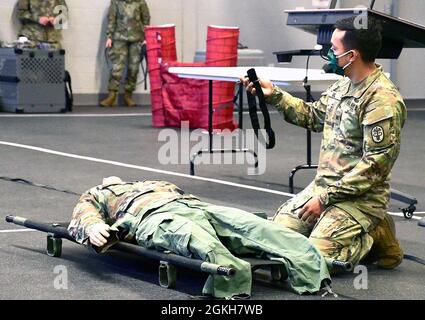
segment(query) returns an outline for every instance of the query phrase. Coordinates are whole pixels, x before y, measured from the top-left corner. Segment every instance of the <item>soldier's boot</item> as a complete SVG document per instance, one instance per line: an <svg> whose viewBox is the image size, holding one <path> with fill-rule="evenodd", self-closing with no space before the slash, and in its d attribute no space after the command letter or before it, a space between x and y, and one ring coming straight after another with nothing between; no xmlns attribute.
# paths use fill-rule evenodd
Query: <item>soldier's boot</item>
<svg viewBox="0 0 425 320"><path fill-rule="evenodd" d="M136 102L132 99L132 92L126 91L124 95L124 100L126 104L128 107L132 107L136 106Z"/></svg>
<svg viewBox="0 0 425 320"><path fill-rule="evenodd" d="M117 92L115 91L110 91L108 97L100 102L100 105L103 107L113 107L117 105Z"/></svg>
<svg viewBox="0 0 425 320"><path fill-rule="evenodd" d="M371 250L369 254L365 260L368 262L376 262L379 267L386 269L394 269L402 262L403 258L403 251L396 237L395 226L394 222L392 218L389 214L386 214L385 217L378 225L375 229L369 232L369 235L373 238L374 242Z"/></svg>

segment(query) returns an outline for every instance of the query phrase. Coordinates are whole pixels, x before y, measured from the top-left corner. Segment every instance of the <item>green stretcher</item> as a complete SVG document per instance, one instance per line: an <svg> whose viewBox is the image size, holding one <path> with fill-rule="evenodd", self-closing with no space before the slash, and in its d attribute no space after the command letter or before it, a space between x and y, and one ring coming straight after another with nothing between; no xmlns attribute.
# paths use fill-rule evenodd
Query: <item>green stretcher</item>
<svg viewBox="0 0 425 320"><path fill-rule="evenodd" d="M231 277L235 274L236 270L227 266L222 266L197 259L180 256L168 251L162 252L145 248L138 245L120 241L112 245L110 249L133 254L154 260L159 261L159 286L171 289L176 287L177 273L177 268L180 267L210 274ZM46 254L52 257L60 257L62 252L62 238L76 243L75 239L69 235L67 228L69 222L48 223L36 221L16 216L6 216L6 222L47 233ZM249 257L238 257L250 263L252 272L260 270L269 272L269 278L271 283L278 284L286 280L287 275L282 273L281 262ZM349 272L353 270L353 266L349 263L332 260L327 260L328 267L336 268L342 271Z"/></svg>

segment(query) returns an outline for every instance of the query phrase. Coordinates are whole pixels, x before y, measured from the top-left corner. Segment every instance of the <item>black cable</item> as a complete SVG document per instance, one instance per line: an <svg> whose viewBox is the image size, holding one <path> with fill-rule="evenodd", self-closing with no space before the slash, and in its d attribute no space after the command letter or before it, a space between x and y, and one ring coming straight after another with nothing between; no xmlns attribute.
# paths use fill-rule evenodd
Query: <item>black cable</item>
<svg viewBox="0 0 425 320"><path fill-rule="evenodd" d="M308 55L307 59L306 68L306 80L308 77L309 63L311 55Z"/></svg>
<svg viewBox="0 0 425 320"><path fill-rule="evenodd" d="M81 193L77 193L73 191L61 189L56 188L52 186L35 183L31 181L25 179L19 178L12 178L8 177L0 176L0 180L17 183L19 183L35 187L46 189L51 191L55 191L65 193L67 194L81 196Z"/></svg>
<svg viewBox="0 0 425 320"><path fill-rule="evenodd" d="M403 255L404 259L412 261L422 265L425 265L425 260L422 259L412 255L406 254Z"/></svg>
<svg viewBox="0 0 425 320"><path fill-rule="evenodd" d="M308 55L306 65L306 75L303 81L303 85L305 89L307 92L307 100L309 100L309 102L315 102L315 100L311 93L310 85L308 85L308 76L309 64L311 55Z"/></svg>

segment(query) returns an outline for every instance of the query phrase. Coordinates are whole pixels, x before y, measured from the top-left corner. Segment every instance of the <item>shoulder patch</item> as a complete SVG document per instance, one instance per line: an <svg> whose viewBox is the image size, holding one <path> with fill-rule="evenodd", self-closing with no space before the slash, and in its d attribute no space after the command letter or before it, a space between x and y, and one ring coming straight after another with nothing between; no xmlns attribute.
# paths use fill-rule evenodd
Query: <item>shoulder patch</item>
<svg viewBox="0 0 425 320"><path fill-rule="evenodd" d="M382 126L376 125L371 130L371 134L373 142L377 143L381 143L384 139L385 137L384 130Z"/></svg>

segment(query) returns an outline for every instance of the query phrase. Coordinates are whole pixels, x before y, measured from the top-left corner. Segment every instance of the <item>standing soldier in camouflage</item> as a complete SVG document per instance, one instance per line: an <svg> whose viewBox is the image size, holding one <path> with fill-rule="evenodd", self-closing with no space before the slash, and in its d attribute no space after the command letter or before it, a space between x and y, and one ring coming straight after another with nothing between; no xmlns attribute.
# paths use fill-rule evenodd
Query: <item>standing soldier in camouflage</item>
<svg viewBox="0 0 425 320"><path fill-rule="evenodd" d="M110 106L115 106L117 102L117 98L123 73L127 64L127 74L124 99L127 106L135 106L136 104L132 98L132 94L135 90L141 59L142 46L145 42L144 27L150 24L150 13L145 0L111 0L108 18L108 26L106 47L111 49L110 54L112 65L109 82L109 96L104 100L100 102L100 105L105 107Z"/></svg>
<svg viewBox="0 0 425 320"><path fill-rule="evenodd" d="M17 5L17 14L22 26L18 36L25 36L36 45L43 43L49 43L53 48L60 49L62 37L61 30L61 24L66 23L68 12L65 0L18 0ZM59 15L64 16L64 18L60 18Z"/></svg>
<svg viewBox="0 0 425 320"><path fill-rule="evenodd" d="M130 242L135 242L144 247L163 251L167 250L182 256L191 257L235 269L236 273L233 277L227 277L212 275L206 281L203 293L218 298L227 298L250 295L252 280L250 264L234 255L259 256L282 263L281 280L287 279L294 290L299 293L310 292L317 292L330 277L325 260L318 250L303 236L289 229L247 212L235 208L219 206L203 202L169 182L152 180L129 182L124 182L118 176L104 179L103 184L92 188L83 194L75 207L68 231L81 244L95 246L98 252L105 251L118 240L111 232L118 232L118 239Z"/></svg>
<svg viewBox="0 0 425 320"><path fill-rule="evenodd" d="M355 29L355 18L338 21L332 37L332 46L328 55L330 62L328 66L336 73L345 76L326 90L317 102L307 103L272 85L270 81L260 80L268 104L275 106L287 122L318 132L323 132L318 168L314 181L305 189L280 207L274 217L274 221L308 236L325 257L358 263L366 258L366 262L376 262L382 268L394 268L401 263L403 256L402 250L396 238L394 222L387 212L390 198L390 172L400 152L401 131L406 119L406 107L397 88L384 74L381 66L374 64L381 47L382 41L380 26L369 16L368 29ZM247 78L243 79L248 91L255 93L253 86Z"/></svg>

